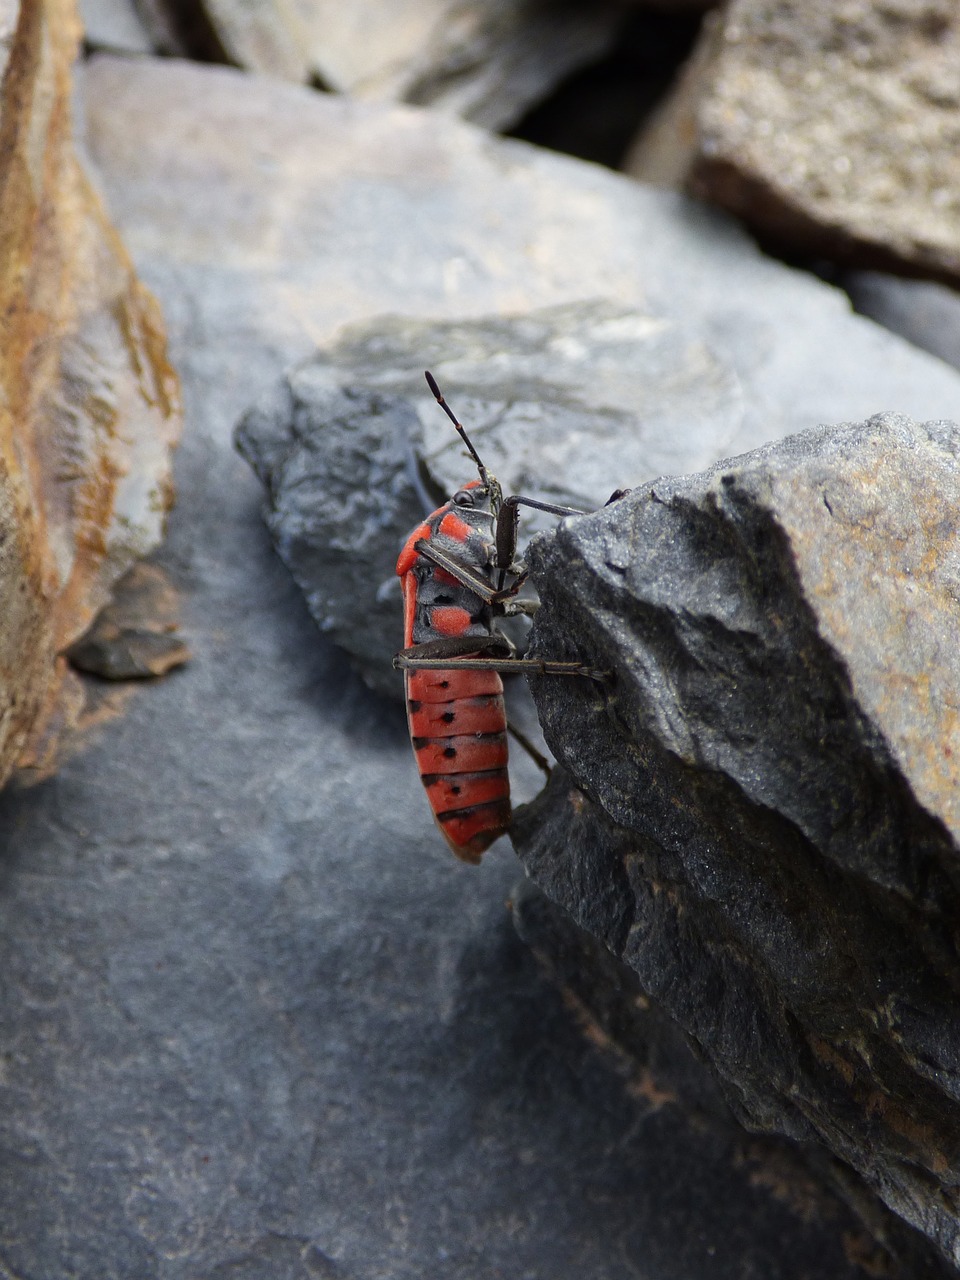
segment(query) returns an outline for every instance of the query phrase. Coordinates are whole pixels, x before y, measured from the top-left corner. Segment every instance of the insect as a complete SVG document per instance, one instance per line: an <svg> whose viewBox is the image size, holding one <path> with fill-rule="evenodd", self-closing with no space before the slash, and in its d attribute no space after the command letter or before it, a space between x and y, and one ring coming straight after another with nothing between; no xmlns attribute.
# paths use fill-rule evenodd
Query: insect
<svg viewBox="0 0 960 1280"><path fill-rule="evenodd" d="M527 573L515 559L520 504L561 516L584 514L577 509L516 495L504 496L497 478L487 470L462 426L445 401L432 374L425 373L429 388L463 440L480 476L468 482L410 533L397 562L404 600L404 648L393 661L404 672L408 722L417 763L437 824L455 855L475 865L489 845L507 830L511 816L506 719L501 671L519 671L606 679L608 675L577 662L556 662L517 657L509 640L494 627L494 618L532 612L536 603L516 598Z"/></svg>

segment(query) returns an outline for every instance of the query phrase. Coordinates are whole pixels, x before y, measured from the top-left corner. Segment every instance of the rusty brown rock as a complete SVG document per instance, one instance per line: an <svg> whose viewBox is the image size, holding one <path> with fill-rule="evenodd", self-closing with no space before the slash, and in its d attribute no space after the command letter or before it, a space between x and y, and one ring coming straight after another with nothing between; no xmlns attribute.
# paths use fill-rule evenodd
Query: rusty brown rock
<svg viewBox="0 0 960 1280"><path fill-rule="evenodd" d="M79 698L61 654L107 601L114 581L158 541L171 499L169 454L179 427L178 385L165 356L165 339L157 304L137 280L128 257L76 158L71 137L71 68L81 31L70 0L46 0L2 10L7 58L0 105L0 445L0 782L16 767L38 774L50 768L57 737L73 718Z"/></svg>
<svg viewBox="0 0 960 1280"><path fill-rule="evenodd" d="M733 0L706 29L693 76L682 77L676 101L665 109L650 136L638 143L628 168L636 177L657 179L665 168L664 147L672 139L690 150L681 162L690 190L738 214L772 240L863 264L889 266L950 281L960 280L960 10L951 0L890 0L882 5L837 5L828 0Z"/></svg>

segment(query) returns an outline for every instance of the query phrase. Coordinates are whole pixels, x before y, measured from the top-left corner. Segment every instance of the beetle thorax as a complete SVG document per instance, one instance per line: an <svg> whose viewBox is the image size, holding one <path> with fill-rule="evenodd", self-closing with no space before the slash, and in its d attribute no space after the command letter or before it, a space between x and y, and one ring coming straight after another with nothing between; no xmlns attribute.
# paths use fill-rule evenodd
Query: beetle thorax
<svg viewBox="0 0 960 1280"><path fill-rule="evenodd" d="M453 636L485 636L491 633L492 609L481 597L453 575L424 556L419 556L413 571L417 580L417 601L412 644ZM454 499L437 510L426 522L430 531L429 544L457 562L474 570L492 583L495 559L494 517L487 495L471 493L473 504L456 501L466 492L461 489ZM470 489L480 489L475 483Z"/></svg>

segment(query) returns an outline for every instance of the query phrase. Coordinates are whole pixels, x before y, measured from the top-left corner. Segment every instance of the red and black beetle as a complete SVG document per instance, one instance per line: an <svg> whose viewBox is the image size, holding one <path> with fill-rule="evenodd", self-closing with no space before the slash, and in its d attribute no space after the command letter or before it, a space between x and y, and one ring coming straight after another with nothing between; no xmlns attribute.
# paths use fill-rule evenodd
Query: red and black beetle
<svg viewBox="0 0 960 1280"><path fill-rule="evenodd" d="M606 675L576 662L553 662L516 657L511 642L493 626L496 617L530 611L534 604L515 598L527 574L515 561L519 505L562 516L584 514L572 508L515 495L504 498L499 482L485 467L459 421L447 405L433 376L426 372L427 384L459 433L478 469L480 479L468 482L409 535L397 563L404 599L404 648L393 661L404 673L409 726L417 764L438 825L456 857L476 865L489 845L508 829L511 813L507 758L507 725L500 672L511 671L587 676L601 681Z"/></svg>

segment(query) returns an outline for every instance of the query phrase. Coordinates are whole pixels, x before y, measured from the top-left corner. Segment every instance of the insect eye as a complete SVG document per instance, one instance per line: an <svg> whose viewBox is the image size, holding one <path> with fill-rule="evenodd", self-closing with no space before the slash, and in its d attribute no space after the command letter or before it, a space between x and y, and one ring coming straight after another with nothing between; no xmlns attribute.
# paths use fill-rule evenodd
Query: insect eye
<svg viewBox="0 0 960 1280"><path fill-rule="evenodd" d="M476 505L477 489L462 488L455 493L453 497L453 501L455 505L467 507L472 507Z"/></svg>

